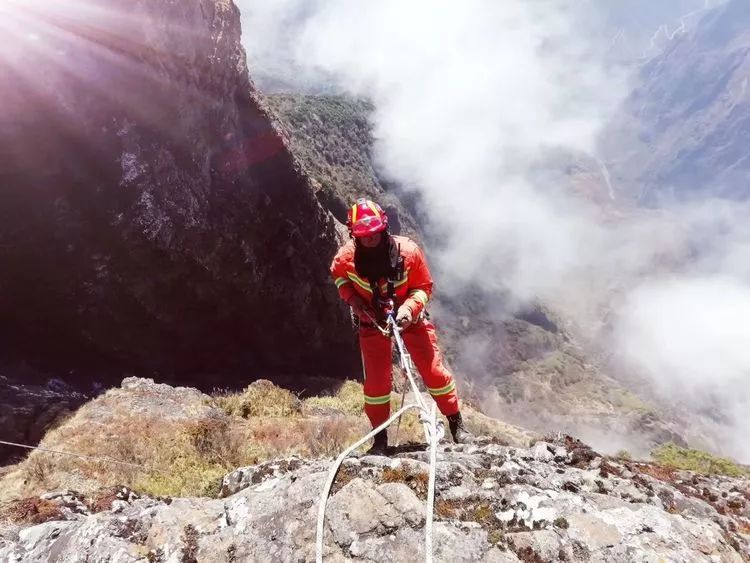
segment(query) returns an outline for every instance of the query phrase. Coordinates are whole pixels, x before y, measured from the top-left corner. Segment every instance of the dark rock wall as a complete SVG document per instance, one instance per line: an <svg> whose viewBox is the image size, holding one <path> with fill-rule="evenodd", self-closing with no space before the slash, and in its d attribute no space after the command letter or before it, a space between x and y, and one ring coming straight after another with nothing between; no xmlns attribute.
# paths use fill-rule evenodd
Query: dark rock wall
<svg viewBox="0 0 750 563"><path fill-rule="evenodd" d="M101 0L76 7L35 12L28 6L10 13L17 34L0 65L0 355L7 361L23 359L47 368L155 370L164 373L191 373L235 370L349 375L357 364L345 316L326 271L338 243L334 220L313 195L309 182L287 149L286 141L268 118L248 76L240 39L239 10L228 0Z"/></svg>

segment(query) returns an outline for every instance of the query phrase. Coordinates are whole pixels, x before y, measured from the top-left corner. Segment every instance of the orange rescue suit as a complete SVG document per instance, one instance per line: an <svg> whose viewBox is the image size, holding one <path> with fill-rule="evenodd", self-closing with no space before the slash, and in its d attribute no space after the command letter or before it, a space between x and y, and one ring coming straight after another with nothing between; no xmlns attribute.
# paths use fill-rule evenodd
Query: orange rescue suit
<svg viewBox="0 0 750 563"><path fill-rule="evenodd" d="M406 237L392 236L404 260L404 276L394 284L396 309L403 304L408 306L416 322L402 331L403 339L414 363L422 376L427 389L434 399L443 415L450 416L460 412L454 378L448 369L444 366L434 327L421 313L432 295L433 283L423 252L416 243ZM379 426L389 417L392 382L392 341L364 319L360 319L359 338L363 361L364 377L365 411L373 427ZM355 242L350 241L338 250L331 266L331 274L341 297L347 304L356 293L370 303L373 297L370 281L358 275L354 262ZM385 278L378 281L382 294L386 294L387 286Z"/></svg>

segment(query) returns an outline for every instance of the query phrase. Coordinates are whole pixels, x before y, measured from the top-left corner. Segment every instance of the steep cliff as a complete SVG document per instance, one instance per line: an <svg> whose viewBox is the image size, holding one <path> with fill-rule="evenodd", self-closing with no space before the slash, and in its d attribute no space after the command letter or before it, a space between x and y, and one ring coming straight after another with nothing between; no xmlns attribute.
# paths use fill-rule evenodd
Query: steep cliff
<svg viewBox="0 0 750 563"><path fill-rule="evenodd" d="M273 94L266 96L267 102L288 133L292 152L300 160L306 171L320 187L318 197L340 222L345 222L349 205L359 197L369 197L382 205L388 214L392 232L404 234L419 240L422 234L418 221L418 195L399 189L398 185L387 181L375 163L373 130L371 122L373 107L369 101L338 95Z"/></svg>
<svg viewBox="0 0 750 563"><path fill-rule="evenodd" d="M712 196L745 199L749 197L747 178L750 171L750 158L747 148L750 141L750 91L747 84L750 64L750 8L745 0L733 0L704 14L699 22L684 33L677 33L662 52L645 63L640 70L638 86L627 101L626 110L606 136L605 143L615 183L620 185L620 190L647 204L654 205L666 200Z"/></svg>
<svg viewBox="0 0 750 563"><path fill-rule="evenodd" d="M0 53L0 265L0 353L5 360L24 359L49 368L157 370L162 374L216 372L240 368L246 371L341 374L356 365L345 315L327 278L327 266L339 240L333 217L321 207L309 182L287 148L287 142L267 114L249 78L240 41L239 12L231 0L183 0L179 2L102 0L71 5L10 3L2 8L11 32Z"/></svg>

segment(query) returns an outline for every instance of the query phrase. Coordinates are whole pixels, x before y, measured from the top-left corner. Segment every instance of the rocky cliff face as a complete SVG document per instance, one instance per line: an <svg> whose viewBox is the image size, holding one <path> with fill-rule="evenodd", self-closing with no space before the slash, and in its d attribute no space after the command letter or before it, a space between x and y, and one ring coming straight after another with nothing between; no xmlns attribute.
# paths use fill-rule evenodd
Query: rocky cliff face
<svg viewBox="0 0 750 563"><path fill-rule="evenodd" d="M686 199L699 195L746 199L749 195L747 179L750 167L747 148L750 141L750 91L747 86L750 69L750 9L744 0L733 0L706 13L697 24L684 33L679 33L667 45L664 51L644 64L640 71L640 83L628 101L626 114L607 136L606 142L615 182L642 202L655 205L664 199Z"/></svg>
<svg viewBox="0 0 750 563"><path fill-rule="evenodd" d="M0 58L0 308L0 352L7 360L28 359L49 367L157 370L164 374L253 368L267 372L346 374L356 364L344 313L327 276L327 266L339 240L334 219L321 205L259 99L248 76L240 40L239 12L231 0L186 0L178 2L101 0L71 7L16 5L4 14L13 31Z"/></svg>
<svg viewBox="0 0 750 563"><path fill-rule="evenodd" d="M87 400L87 396L58 379L46 381L33 381L31 374L18 374L13 377L0 375L0 440L24 444L36 444L42 439L49 428L68 416ZM0 465L9 460L19 459L25 456L28 450L0 444Z"/></svg>

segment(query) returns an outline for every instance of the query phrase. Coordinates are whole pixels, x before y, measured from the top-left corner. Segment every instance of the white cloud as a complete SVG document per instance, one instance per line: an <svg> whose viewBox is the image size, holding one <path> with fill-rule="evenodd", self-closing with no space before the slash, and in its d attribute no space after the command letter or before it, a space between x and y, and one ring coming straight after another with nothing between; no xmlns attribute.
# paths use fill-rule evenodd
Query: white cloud
<svg viewBox="0 0 750 563"><path fill-rule="evenodd" d="M440 284L445 292L467 280L480 281L490 288L509 288L519 300L539 297L554 303L584 322L600 318L605 309L613 309L620 357L651 377L656 389L682 389L694 408L702 408L709 389L712 403L724 405L732 413L746 404L750 358L743 343L741 319L750 313L750 230L735 206L706 203L664 213L637 211L627 219L602 221L602 212L554 181L543 181L536 164L554 149L593 153L600 130L628 90L621 72L606 66L598 40L606 36L597 26L593 2L554 0L430 0L355 2L348 0L260 0L239 3L251 11L247 43L255 59L294 62L299 85L321 76L341 90L371 98L375 106L376 159L384 172L421 195L443 246L434 266L444 266ZM673 272L672 280L643 283L657 273ZM748 426L734 417L735 436L741 436ZM739 447L730 446L732 453L746 455Z"/></svg>
<svg viewBox="0 0 750 563"><path fill-rule="evenodd" d="M674 277L646 282L631 293L621 310L616 337L617 348L625 362L650 378L659 394L699 410L709 409L712 418L725 421L732 432L728 432L719 447L745 461L750 460L750 443L746 440L750 427L750 348L748 344L748 323L750 319L750 286L738 279L722 275L705 277Z"/></svg>
<svg viewBox="0 0 750 563"><path fill-rule="evenodd" d="M408 3L392 0L364 4L330 0L311 15L297 45L298 60L335 76L351 93L368 96L375 102L375 135L378 161L386 173L423 194L435 227L448 236L444 257L451 263L449 270L467 277L502 275L503 283L530 294L572 267L580 242L589 228L586 211L563 192L534 185L529 174L533 165L551 146L584 151L593 149L597 132L623 91L617 75L605 71L582 38L574 7L580 3L473 0L458 2L415 0Z"/></svg>

